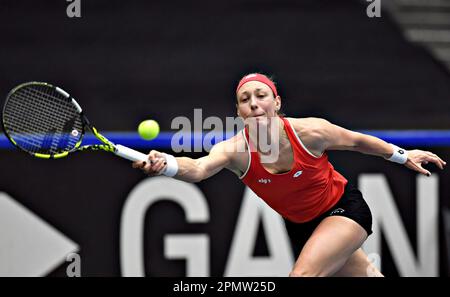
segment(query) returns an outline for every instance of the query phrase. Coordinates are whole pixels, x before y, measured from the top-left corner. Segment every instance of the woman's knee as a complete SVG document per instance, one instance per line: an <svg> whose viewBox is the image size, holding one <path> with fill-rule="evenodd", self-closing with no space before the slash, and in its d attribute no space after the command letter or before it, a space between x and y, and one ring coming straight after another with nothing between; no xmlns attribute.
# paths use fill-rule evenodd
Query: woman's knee
<svg viewBox="0 0 450 297"><path fill-rule="evenodd" d="M335 272L341 268L347 259L345 258L336 258L331 261L329 259L318 257L305 253L306 254L302 254L296 262L289 275L291 277L324 277L333 275Z"/></svg>
<svg viewBox="0 0 450 297"><path fill-rule="evenodd" d="M326 271L322 271L322 270L316 267L309 265L303 265L300 267L294 267L294 269L289 273L289 277L314 277L327 276L327 275Z"/></svg>

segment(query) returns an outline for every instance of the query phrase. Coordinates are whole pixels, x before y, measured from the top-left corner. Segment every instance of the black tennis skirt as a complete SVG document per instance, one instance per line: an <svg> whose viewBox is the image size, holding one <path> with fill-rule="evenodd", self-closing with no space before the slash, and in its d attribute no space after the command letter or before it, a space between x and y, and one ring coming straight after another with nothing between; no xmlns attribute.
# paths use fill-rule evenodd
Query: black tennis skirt
<svg viewBox="0 0 450 297"><path fill-rule="evenodd" d="M352 184L348 183L340 200L334 206L318 217L308 222L302 223L295 223L288 220L284 219L287 231L296 254L298 256L304 245L320 222L327 217L332 216L343 216L352 219L366 230L368 237L372 232L372 215L370 210L360 191Z"/></svg>

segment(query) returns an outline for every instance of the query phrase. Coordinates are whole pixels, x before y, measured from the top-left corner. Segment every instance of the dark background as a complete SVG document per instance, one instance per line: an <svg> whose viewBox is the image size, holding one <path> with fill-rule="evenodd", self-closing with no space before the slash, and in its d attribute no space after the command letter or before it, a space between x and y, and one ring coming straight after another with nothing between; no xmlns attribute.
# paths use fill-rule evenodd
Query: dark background
<svg viewBox="0 0 450 297"><path fill-rule="evenodd" d="M426 51L405 41L401 32L390 18L388 12L383 11L381 18L369 18L366 14L366 3L359 1L292 0L168 1L81 1L82 18L68 18L65 11L69 2L60 0L44 1L3 0L0 4L0 28L2 44L0 48L0 93L5 94L16 84L30 80L47 81L63 87L79 100L95 123L104 130L134 130L139 118L156 117L165 129L170 129L171 119L179 115L193 115L193 108L202 108L205 116L213 115L223 117L235 115L234 88L240 77L250 71L261 71L273 76L279 87L285 110L290 116L322 116L353 129L445 129L450 127L450 118L447 112L450 108L450 77L443 67L436 63Z"/></svg>
<svg viewBox="0 0 450 297"><path fill-rule="evenodd" d="M78 100L93 123L102 131L134 131L141 120L151 118L158 120L163 130L169 130L172 119L180 115L193 118L193 108L203 108L203 118L210 116L226 117L235 115L234 89L241 76L249 72L259 71L273 76L282 98L284 112L291 117L318 116L351 129L450 129L450 77L447 71L421 47L407 42L387 11L383 10L381 18L367 18L365 2L359 1L314 0L144 1L81 0L82 18L68 18L65 11L69 2L61 0L44 1L2 0L0 4L0 84L1 104L11 88L20 83L33 80L50 82L65 89ZM119 221L125 197L134 185L145 177L126 162L105 154L85 154L58 161L36 160L15 151L0 151L0 190L10 194L79 244L83 261L82 276L120 276L119 257ZM179 276L184 274L183 262L162 259L162 244L151 245L168 233L208 233L212 238L211 275L222 275L244 187L230 172L222 172L212 179L199 183L210 205L211 222L207 224L186 225L181 209L171 203L161 202L150 209L146 223L149 227L146 242L147 275L164 276ZM410 197L415 197L415 174L372 157L340 152L331 154L330 158L337 169L355 183L357 174L371 172L384 173L393 180L393 186L400 199L401 211L411 242L415 242L415 212L408 210ZM439 173L441 206L449 206L448 171ZM384 273L389 276L398 275L387 250L383 257ZM446 275L445 253L441 244L441 274ZM450 156L450 148L432 148L444 158ZM264 240L259 238L255 253L265 254ZM51 275L66 275L64 266ZM402 189L403 182L411 185ZM84 186L72 187L73 182ZM195 158L203 154L190 154Z"/></svg>

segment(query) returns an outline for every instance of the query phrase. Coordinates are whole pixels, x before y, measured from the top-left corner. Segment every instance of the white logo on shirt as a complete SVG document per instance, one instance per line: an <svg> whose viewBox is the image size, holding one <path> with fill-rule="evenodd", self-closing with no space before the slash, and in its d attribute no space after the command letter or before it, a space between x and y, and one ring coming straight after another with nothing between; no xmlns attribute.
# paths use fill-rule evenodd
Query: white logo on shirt
<svg viewBox="0 0 450 297"><path fill-rule="evenodd" d="M296 178L302 174L302 171L300 171L302 170L298 171L292 176L295 178Z"/></svg>
<svg viewBox="0 0 450 297"><path fill-rule="evenodd" d="M336 208L338 209L334 209L330 214L330 216L337 214L341 214L345 212L345 210L341 208Z"/></svg>
<svg viewBox="0 0 450 297"><path fill-rule="evenodd" d="M267 184L271 182L271 180L269 179L264 179L262 178L257 181L260 183Z"/></svg>

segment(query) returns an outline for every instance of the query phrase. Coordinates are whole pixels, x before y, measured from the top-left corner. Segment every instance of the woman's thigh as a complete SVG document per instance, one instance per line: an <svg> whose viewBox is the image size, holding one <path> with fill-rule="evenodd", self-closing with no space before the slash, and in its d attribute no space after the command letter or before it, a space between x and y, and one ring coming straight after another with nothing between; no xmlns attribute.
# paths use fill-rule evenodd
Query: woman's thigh
<svg viewBox="0 0 450 297"><path fill-rule="evenodd" d="M358 223L346 217L340 216L331 216L324 219L316 228L304 246L295 264L291 276L331 276L341 269L353 253L360 248L367 237L367 233L365 229L361 227Z"/></svg>

